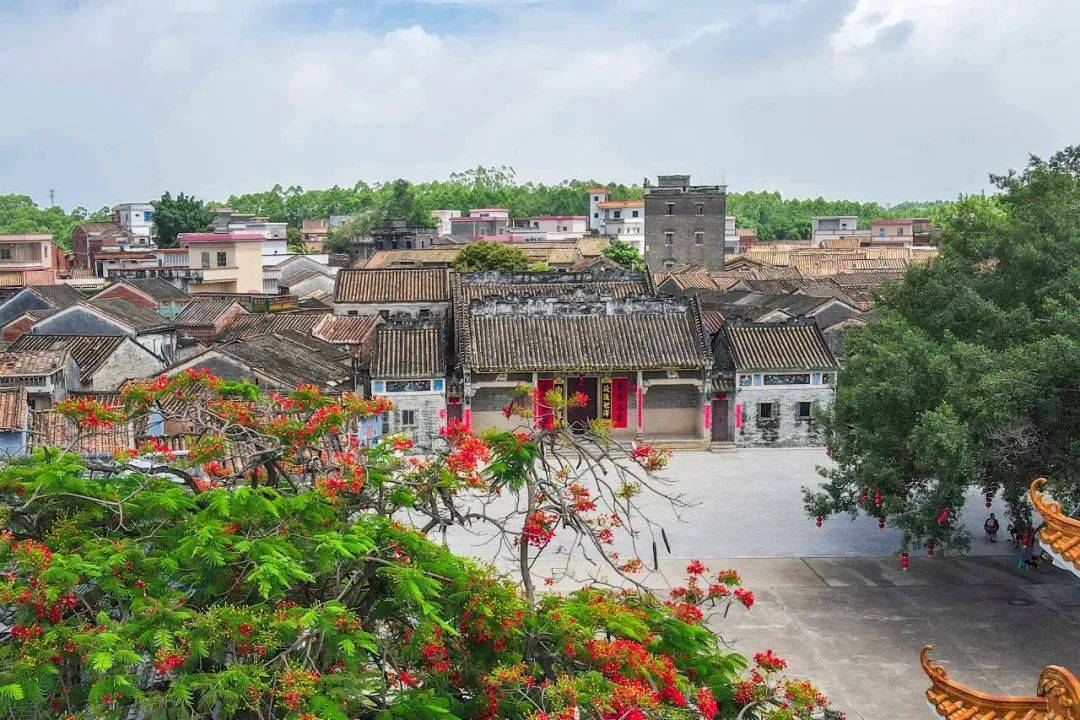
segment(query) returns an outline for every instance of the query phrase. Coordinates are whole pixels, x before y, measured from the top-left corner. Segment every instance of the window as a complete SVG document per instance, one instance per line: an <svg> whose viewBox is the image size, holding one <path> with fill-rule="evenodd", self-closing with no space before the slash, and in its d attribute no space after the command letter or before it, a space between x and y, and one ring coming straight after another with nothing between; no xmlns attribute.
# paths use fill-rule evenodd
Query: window
<svg viewBox="0 0 1080 720"><path fill-rule="evenodd" d="M12 259L12 249L9 247L0 247L0 259L7 260Z"/></svg>
<svg viewBox="0 0 1080 720"><path fill-rule="evenodd" d="M764 385L808 385L811 381L811 377L809 373L799 373L797 374L768 374L764 375Z"/></svg>
<svg viewBox="0 0 1080 720"><path fill-rule="evenodd" d="M821 382L824 384L830 384L832 380L832 376L831 373L823 373L821 377Z"/></svg>
<svg viewBox="0 0 1080 720"><path fill-rule="evenodd" d="M403 428L416 428L416 410L402 410L400 413L400 423Z"/></svg>
<svg viewBox="0 0 1080 720"><path fill-rule="evenodd" d="M903 229L903 227L898 227L896 233L897 236L900 236L904 234Z"/></svg>
<svg viewBox="0 0 1080 720"><path fill-rule="evenodd" d="M599 214L598 212L594 212L594 219L598 219L599 218Z"/></svg>
<svg viewBox="0 0 1080 720"><path fill-rule="evenodd" d="M227 252L216 252L216 261L217 267L227 267Z"/></svg>
<svg viewBox="0 0 1080 720"><path fill-rule="evenodd" d="M696 214L699 215L703 215L704 213L704 203L699 203L695 204L696 210Z"/></svg>
<svg viewBox="0 0 1080 720"><path fill-rule="evenodd" d="M807 420L811 418L812 408L812 403L810 402L801 401L797 403L796 414L797 419L803 420Z"/></svg>
<svg viewBox="0 0 1080 720"><path fill-rule="evenodd" d="M144 214L144 220L148 223L152 222L154 214L153 211L145 211Z"/></svg>
<svg viewBox="0 0 1080 720"><path fill-rule="evenodd" d="M632 213L632 217L634 218L638 218L639 216L639 211L637 210L633 210Z"/></svg>
<svg viewBox="0 0 1080 720"><path fill-rule="evenodd" d="M201 252L201 268L210 268L210 252Z"/></svg>
<svg viewBox="0 0 1080 720"><path fill-rule="evenodd" d="M758 403L758 420L769 420L774 418L775 408L775 404L770 402Z"/></svg>
<svg viewBox="0 0 1080 720"><path fill-rule="evenodd" d="M880 228L879 229L878 236L881 237L885 237L886 232L884 227Z"/></svg>
<svg viewBox="0 0 1080 720"><path fill-rule="evenodd" d="M673 245L674 239L674 231L667 231L664 233L665 239L665 245L669 247Z"/></svg>
<svg viewBox="0 0 1080 720"><path fill-rule="evenodd" d="M599 197L594 195L593 197L593 201L599 201Z"/></svg>
<svg viewBox="0 0 1080 720"><path fill-rule="evenodd" d="M44 248L44 257L47 258L49 257L49 245L45 243Z"/></svg>
<svg viewBox="0 0 1080 720"><path fill-rule="evenodd" d="M613 212L613 217L618 220L621 216L621 211L617 210Z"/></svg>
<svg viewBox="0 0 1080 720"><path fill-rule="evenodd" d="M427 392L431 390L430 380L413 380L409 381L403 380L398 381L386 381L386 393L417 392Z"/></svg>
<svg viewBox="0 0 1080 720"><path fill-rule="evenodd" d="M699 246L703 245L704 233L700 231L696 231L694 234L695 245Z"/></svg>
<svg viewBox="0 0 1080 720"><path fill-rule="evenodd" d="M666 214L669 215L673 215L674 213L674 203L666 203Z"/></svg>
<svg viewBox="0 0 1080 720"><path fill-rule="evenodd" d="M752 376L748 374L739 374L739 386L750 386L752 381Z"/></svg>

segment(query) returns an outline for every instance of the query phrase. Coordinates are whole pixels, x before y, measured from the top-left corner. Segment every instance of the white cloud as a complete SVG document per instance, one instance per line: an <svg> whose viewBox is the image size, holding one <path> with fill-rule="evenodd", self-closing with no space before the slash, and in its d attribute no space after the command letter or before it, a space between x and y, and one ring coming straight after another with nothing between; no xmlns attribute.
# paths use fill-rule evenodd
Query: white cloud
<svg viewBox="0 0 1080 720"><path fill-rule="evenodd" d="M882 0L785 0L757 6L704 1L579 3L435 2L430 13L415 1L395 24L393 2L368 19L327 7L324 23L281 21L281 11L295 10L295 0L267 2L98 0L84 4L44 3L0 12L0 66L18 70L0 75L0 192L29 192L40 200L54 186L63 204L97 205L182 190L220 199L230 192L264 189L277 182L315 187L402 176L426 180L481 163L514 165L520 178L550 181L574 176L633 181L668 170L686 170L707 181L727 180L733 189L780 189L786 193L883 199L946 197L984 187L986 174L1078 140L1080 100L1066 83L1080 74L1080 58L1067 34L1080 23L1080 4L1070 1ZM447 21L461 4L472 24Z"/></svg>

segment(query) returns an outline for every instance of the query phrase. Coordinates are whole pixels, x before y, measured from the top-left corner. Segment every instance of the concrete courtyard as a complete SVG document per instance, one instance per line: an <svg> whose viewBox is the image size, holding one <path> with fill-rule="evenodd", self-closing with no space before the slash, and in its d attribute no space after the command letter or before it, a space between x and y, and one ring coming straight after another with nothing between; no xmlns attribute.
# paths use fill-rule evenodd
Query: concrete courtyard
<svg viewBox="0 0 1080 720"><path fill-rule="evenodd" d="M931 717L922 695L927 686L917 655L923 644L935 645L934 658L947 666L954 678L991 693L1032 694L1041 668L1050 663L1080 668L1080 578L1056 569L1017 571L1015 551L1003 541L993 545L983 539L981 527L987 513L982 496L969 497L963 518L973 537L971 554L962 558L913 555L910 571L901 572L895 554L900 535L890 529L880 532L874 520L833 518L819 528L803 513L800 487L821 482L814 467L828 461L821 449L753 450L720 453L678 452L665 472L690 506L675 512L663 501L647 501L646 510L665 527L672 548L669 555L660 544L660 569L647 582L659 589L680 581L687 558L700 558L714 569L737 568L758 599L751 611L736 608L714 626L735 650L748 654L768 647L789 660L789 673L813 679L849 717L870 720L902 720ZM453 548L486 560L499 560L488 535L473 535L457 530L448 537ZM573 586L573 578L561 575L566 562L551 552L534 567L537 577L556 576L560 589ZM569 564L571 575L585 577L592 568L580 561ZM639 548L650 551L648 538Z"/></svg>

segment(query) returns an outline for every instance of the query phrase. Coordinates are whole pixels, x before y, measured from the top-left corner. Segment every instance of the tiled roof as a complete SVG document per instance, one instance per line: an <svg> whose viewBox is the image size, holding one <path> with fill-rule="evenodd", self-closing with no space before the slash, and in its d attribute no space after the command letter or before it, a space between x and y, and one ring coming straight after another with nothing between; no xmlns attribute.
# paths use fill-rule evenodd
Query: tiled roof
<svg viewBox="0 0 1080 720"><path fill-rule="evenodd" d="M79 369L81 381L85 382L91 379L112 354L127 340L127 336L41 335L26 334L17 339L10 347L11 352L36 352L50 350L68 350Z"/></svg>
<svg viewBox="0 0 1080 720"><path fill-rule="evenodd" d="M1072 572L1080 578L1080 519L1069 517L1063 514L1060 503L1045 496L1041 491L1046 482L1042 477L1034 481L1029 489L1033 506L1043 518L1044 522L1038 533L1039 539L1044 548L1055 556L1055 563Z"/></svg>
<svg viewBox="0 0 1080 720"><path fill-rule="evenodd" d="M275 379L285 385L313 384L323 388L346 389L351 380L350 372L344 365L327 359L326 355L296 342L294 338L275 334L254 336L216 347L215 350L233 357L263 374ZM327 353L336 352L332 345L327 344ZM312 338L310 342L320 342Z"/></svg>
<svg viewBox="0 0 1080 720"><path fill-rule="evenodd" d="M325 315L322 320L312 328L312 335L321 340L334 344L340 344L357 345L370 341L374 329L382 322L382 318L376 315L343 316Z"/></svg>
<svg viewBox="0 0 1080 720"><path fill-rule="evenodd" d="M576 246L579 251L585 258L601 256L602 250L610 244L608 238L604 237L583 237L577 241Z"/></svg>
<svg viewBox="0 0 1080 720"><path fill-rule="evenodd" d="M298 312L292 313L247 314L238 316L221 334L218 338L218 342L229 342L259 335L285 332L291 330L308 334L312 334L314 328L327 317L331 316L329 312Z"/></svg>
<svg viewBox="0 0 1080 720"><path fill-rule="evenodd" d="M58 309L65 309L86 300L87 296L77 289L69 285L62 284L54 285L36 285L28 286L28 289L54 307Z"/></svg>
<svg viewBox="0 0 1080 720"><path fill-rule="evenodd" d="M420 378L441 377L446 374L444 338L437 324L431 321L420 323L388 323L380 326L375 334L371 370L371 376L381 378Z"/></svg>
<svg viewBox="0 0 1080 720"><path fill-rule="evenodd" d="M188 304L175 320L176 327L190 327L213 326L234 306L238 304L236 300L225 298L210 298L208 299L197 299Z"/></svg>
<svg viewBox="0 0 1080 720"><path fill-rule="evenodd" d="M853 286L878 287L887 283L901 280L903 277L903 272L895 271L867 271L863 272L857 272L839 273L830 277L833 281L842 287L847 288Z"/></svg>
<svg viewBox="0 0 1080 720"><path fill-rule="evenodd" d="M186 302L192 300L192 296L166 281L160 278L130 278L121 281L137 289L160 303L173 303Z"/></svg>
<svg viewBox="0 0 1080 720"><path fill-rule="evenodd" d="M1076 717L1075 711L1080 705L1080 679L1067 669L1053 665L1045 667L1037 683L1037 694L1030 696L1011 696L990 694L971 689L953 680L943 666L932 664L928 656L933 646L926 645L919 654L924 672L932 683L925 696L932 710L947 720L1071 720Z"/></svg>
<svg viewBox="0 0 1080 720"><path fill-rule="evenodd" d="M787 323L783 324L763 323L737 324L729 325L725 332L727 342L735 367L740 370L797 370L836 367L836 363L817 326L811 323Z"/></svg>
<svg viewBox="0 0 1080 720"><path fill-rule="evenodd" d="M648 274L617 268L577 272L550 271L542 272L511 272L493 271L474 273L453 273L452 283L455 302L463 303L463 309L474 300L491 296L507 296L564 295L583 290L590 293L622 297L652 292Z"/></svg>
<svg viewBox="0 0 1080 720"><path fill-rule="evenodd" d="M68 353L62 350L41 350L37 351L12 352L11 351L0 353L0 376L37 376L50 375L64 366L68 358Z"/></svg>
<svg viewBox="0 0 1080 720"><path fill-rule="evenodd" d="M82 230L89 236L93 236L114 229L120 229L119 226L112 222L89 222L87 223L83 223L77 226L77 229Z"/></svg>
<svg viewBox="0 0 1080 720"><path fill-rule="evenodd" d="M165 330L172 327L173 323L163 317L153 310L136 304L124 298L98 298L89 300L86 304L96 309L102 313L130 327L134 328L136 332L149 332Z"/></svg>
<svg viewBox="0 0 1080 720"><path fill-rule="evenodd" d="M0 431L24 430L27 426L28 405L25 387L0 388Z"/></svg>
<svg viewBox="0 0 1080 720"><path fill-rule="evenodd" d="M101 457L112 456L116 451L135 447L135 429L133 423L117 423L109 428L80 428L78 424L65 416L53 411L32 412L30 431L30 447L34 448L47 446L63 448L84 456Z"/></svg>
<svg viewBox="0 0 1080 720"><path fill-rule="evenodd" d="M538 306L535 299L504 299L474 302L470 308L464 347L466 364L475 372L576 371L634 369L702 368L709 363L702 330L702 322L693 299L658 298L650 296L611 302L596 300L590 303L557 299L544 303L543 315L527 308Z"/></svg>
<svg viewBox="0 0 1080 720"><path fill-rule="evenodd" d="M349 269L338 272L335 290L335 303L378 303L445 302L449 300L448 272L440 269L406 269L364 270Z"/></svg>

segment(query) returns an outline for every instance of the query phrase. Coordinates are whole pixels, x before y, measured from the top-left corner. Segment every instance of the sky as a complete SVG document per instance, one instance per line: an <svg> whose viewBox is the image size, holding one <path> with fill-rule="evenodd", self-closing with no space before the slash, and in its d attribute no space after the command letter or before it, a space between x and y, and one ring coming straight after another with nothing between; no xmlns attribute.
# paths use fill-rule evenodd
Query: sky
<svg viewBox="0 0 1080 720"><path fill-rule="evenodd" d="M26 193L43 205L54 188L59 205L90 207L156 198L166 189L220 201L232 194L298 184L307 189L392 179L433 180L478 165L509 165L520 181L556 182L568 178L640 183L645 176L687 172L703 183L726 182L731 191L778 190L786 196L897 201L943 199L987 188L987 173L1022 166L1030 153L1045 155L1080 140L1080 1L1063 0L369 0L0 0L0 193Z"/></svg>

